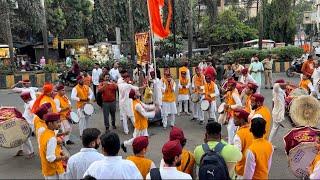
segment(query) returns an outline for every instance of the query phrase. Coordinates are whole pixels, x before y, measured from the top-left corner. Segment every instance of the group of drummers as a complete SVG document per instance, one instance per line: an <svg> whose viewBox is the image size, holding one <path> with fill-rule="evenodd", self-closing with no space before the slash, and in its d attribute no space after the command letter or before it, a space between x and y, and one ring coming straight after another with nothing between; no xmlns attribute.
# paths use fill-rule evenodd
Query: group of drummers
<svg viewBox="0 0 320 180"><path fill-rule="evenodd" d="M192 121L198 121L200 125L211 121L215 121L227 126L228 138L228 144L240 145L241 150L244 154L249 144L244 145L243 143L251 142L252 138L249 131L244 134L242 129L247 126L241 126L238 119L244 117L249 125L254 118L262 118L265 122L265 133L263 138L271 142L285 118L285 106L291 92L296 87L282 80L276 80L273 86L273 108L271 112L268 107L264 105L264 97L258 91L261 85L256 83L252 77L248 68L243 68L239 73L241 77L238 82L233 78L228 78L222 83L217 83L216 78L217 74L214 66L209 61L205 67L199 66L195 68L195 73L191 78L189 69L187 64L179 68L179 76L178 83L173 79L169 68L164 69L164 77L158 79L156 71L151 70L146 77L144 85L141 87L130 85L126 86L129 91L121 91L119 85L122 83L135 84L128 80L127 71L123 71L116 83L119 89L119 98L125 95L130 101L124 101L131 109L133 116L123 111L121 115L130 117L135 129L133 135L134 138L140 136L148 136L147 129L146 118L154 118L157 114L161 114L163 128L166 129L168 125L172 127L175 125L175 115L191 115L188 108L191 103ZM92 104L95 92L93 92L89 86L85 85L83 76L78 76L77 79L78 84L72 89L71 100L75 101L76 107L76 112L72 111L71 101L67 96L63 84L54 85L50 83L45 83L41 92L34 98L34 90L29 88L30 81L26 80L22 82L26 88L21 94L21 98L25 103L25 108L24 117L30 124L36 136L44 176L50 176L51 172L47 169L48 163L55 162L56 159L63 160L67 160L66 151L62 150L64 144L75 144L70 139L70 133L72 130L72 123L79 123L80 138L82 136L83 130L89 127L90 119L94 109ZM299 87L312 95L316 95L315 89L310 80L311 76L305 73L302 77L298 87ZM31 158L34 153L30 138L22 146L17 155L27 154ZM124 142L121 146L124 150L127 145L132 144L133 139ZM144 95L140 96L139 89L144 89ZM61 172L63 167L60 167L56 169ZM61 127L56 123L61 120ZM267 155L271 158L272 151ZM216 105L220 101L219 107Z"/></svg>

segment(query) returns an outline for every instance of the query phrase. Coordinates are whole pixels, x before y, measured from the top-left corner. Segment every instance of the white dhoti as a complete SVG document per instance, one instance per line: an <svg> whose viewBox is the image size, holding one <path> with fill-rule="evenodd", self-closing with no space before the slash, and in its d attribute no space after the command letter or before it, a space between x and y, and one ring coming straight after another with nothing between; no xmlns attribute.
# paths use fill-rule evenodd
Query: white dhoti
<svg viewBox="0 0 320 180"><path fill-rule="evenodd" d="M57 175L49 176L44 176L44 179L52 180L57 179L65 179L64 176L64 174L55 174Z"/></svg>
<svg viewBox="0 0 320 180"><path fill-rule="evenodd" d="M134 124L134 117L132 111L132 101L129 101L131 102L124 105L119 104L121 105L119 105L120 113L120 119L122 123L125 135L126 134L130 133L129 132L128 125L128 119L130 119L132 124Z"/></svg>
<svg viewBox="0 0 320 180"><path fill-rule="evenodd" d="M81 109L78 109L77 111L79 118L79 126L80 136L82 136L83 130L89 128L90 126L89 122L90 120L90 116L84 114L82 107Z"/></svg>
<svg viewBox="0 0 320 180"><path fill-rule="evenodd" d="M209 110L207 111L205 111L208 117L208 118L205 119L215 119L213 120L217 121L216 116L217 108L216 101L211 101Z"/></svg>
<svg viewBox="0 0 320 180"><path fill-rule="evenodd" d="M235 133L236 131L236 127L234 123L234 119L232 116L229 120L227 127L228 135L228 144L233 144L234 140Z"/></svg>
<svg viewBox="0 0 320 180"><path fill-rule="evenodd" d="M132 144L135 138L139 136L148 136L148 132L147 129L140 130L136 129L134 129L133 136L134 137L126 141L124 141L124 145L127 147L128 146L132 146Z"/></svg>
<svg viewBox="0 0 320 180"><path fill-rule="evenodd" d="M163 127L165 128L167 127L168 119L170 123L170 126L174 126L175 124L175 114L177 114L177 110L175 102L163 102L162 105L162 111L161 109L162 115L162 119Z"/></svg>
<svg viewBox="0 0 320 180"><path fill-rule="evenodd" d="M188 108L189 94L183 95L185 94L179 94L178 97L178 103L179 113L181 113L182 111L182 103L184 107L184 111L183 112L188 112Z"/></svg>
<svg viewBox="0 0 320 180"><path fill-rule="evenodd" d="M320 87L318 82L320 79L313 79L313 85L315 89L316 93L318 99L320 99L320 91L319 93Z"/></svg>
<svg viewBox="0 0 320 180"><path fill-rule="evenodd" d="M195 118L201 121L204 121L204 112L202 111L200 106L201 102L200 101L196 103L193 103L193 118Z"/></svg>
<svg viewBox="0 0 320 180"><path fill-rule="evenodd" d="M26 142L25 142L20 146L20 150L22 150L25 155L29 155L33 153L34 153L34 151L31 141L31 137L29 137Z"/></svg>
<svg viewBox="0 0 320 180"><path fill-rule="evenodd" d="M65 135L64 138L64 142L68 141L69 139L70 141L70 135L72 131L72 127L69 121L67 120L62 120L61 125L62 132L66 132L68 131L70 132L69 135ZM80 128L80 125L79 126Z"/></svg>

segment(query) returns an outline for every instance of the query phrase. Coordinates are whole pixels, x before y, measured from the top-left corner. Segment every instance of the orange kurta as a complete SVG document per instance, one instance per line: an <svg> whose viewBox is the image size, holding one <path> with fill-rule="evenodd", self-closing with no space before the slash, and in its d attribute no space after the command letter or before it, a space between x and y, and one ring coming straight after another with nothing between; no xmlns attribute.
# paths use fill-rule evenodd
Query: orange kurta
<svg viewBox="0 0 320 180"><path fill-rule="evenodd" d="M200 92L200 88L202 85L203 87L205 83L205 79L204 75L199 75L201 76L195 75L193 77L194 86L195 86L194 88L194 92L198 93Z"/></svg>
<svg viewBox="0 0 320 180"><path fill-rule="evenodd" d="M46 129L43 133L40 138L40 147L39 152L41 163L42 168L42 172L44 176L51 176L64 173L64 169L63 166L62 161L58 161L50 162L46 159L47 145L48 141L53 137L56 138L55 136L55 132L49 129ZM61 148L58 144L55 150L55 151L56 158L57 157L59 157L61 152L62 152Z"/></svg>
<svg viewBox="0 0 320 180"><path fill-rule="evenodd" d="M211 96L212 94L215 95L215 88L216 84L212 81L209 83L205 82L204 86L205 98L205 99L210 101L214 101L216 97L213 97Z"/></svg>
<svg viewBox="0 0 320 180"><path fill-rule="evenodd" d="M163 94L163 99L162 97L163 102L175 102L175 98L176 99L173 87L173 82L170 83L170 86L168 80L164 78L163 77L162 82L165 83L166 88L164 93Z"/></svg>
<svg viewBox="0 0 320 180"><path fill-rule="evenodd" d="M259 114L260 114L266 122L266 134L265 132L264 137L267 141L268 139L271 127L271 114L269 108L265 106L260 106L262 107L257 108L254 113L254 115Z"/></svg>
<svg viewBox="0 0 320 180"><path fill-rule="evenodd" d="M69 104L69 100L67 96L65 94L64 96L60 96L58 93L55 97L55 99L59 100L60 104L60 108L63 109L68 108L67 110L61 111L60 110L60 115L62 116L60 116L62 120L66 120L67 119L67 115L71 110L71 105Z"/></svg>
<svg viewBox="0 0 320 180"><path fill-rule="evenodd" d="M83 85L81 86L78 84L79 85L75 86L77 93L77 97L81 98L79 99L82 100L88 100L89 92L89 87L87 85ZM76 104L77 108L81 108L88 102L82 101L77 101Z"/></svg>
<svg viewBox="0 0 320 180"><path fill-rule="evenodd" d="M272 144L268 141L263 138L258 138L260 139L254 139L252 143L248 148L253 154L254 155L256 164L254 173L252 179L268 179L268 163L270 158L271 158L273 150L272 148Z"/></svg>
<svg viewBox="0 0 320 180"><path fill-rule="evenodd" d="M181 165L178 167L177 168L179 171L192 175L193 173L195 163L195 159L193 154L185 149L182 150L181 159Z"/></svg>
<svg viewBox="0 0 320 180"><path fill-rule="evenodd" d="M132 105L133 103L133 109L135 121L134 124L135 129L139 130L143 130L148 128L148 119L142 115L135 109L136 105L140 103L140 100L138 99L134 100L133 99Z"/></svg>
<svg viewBox="0 0 320 180"><path fill-rule="evenodd" d="M38 134L38 129L42 127L45 127L43 128L47 129L47 126L44 120L40 119L36 114L34 117L34 125L36 138L37 136L39 139L37 132Z"/></svg>
<svg viewBox="0 0 320 180"><path fill-rule="evenodd" d="M250 125L248 124L241 127L240 126L238 130L236 133L239 138L240 138L241 144L242 159L237 163L235 167L235 171L237 174L238 175L243 176L244 172L245 165L246 159L246 152L248 148L252 143L254 138L252 133L250 131Z"/></svg>
<svg viewBox="0 0 320 180"><path fill-rule="evenodd" d="M179 94L185 95L189 94L189 89L187 88L186 87L187 86L189 82L189 79L180 77L179 79L180 83L181 86L185 86L185 87L185 88L182 87L183 88L179 88Z"/></svg>
<svg viewBox="0 0 320 180"><path fill-rule="evenodd" d="M181 72L183 71L187 73L189 70L187 67L183 66L181 67L180 67L178 71L179 73L179 79L181 76Z"/></svg>
<svg viewBox="0 0 320 180"><path fill-rule="evenodd" d="M237 90L237 89L232 90L234 91L228 91L226 94L226 96L225 100L227 105L232 106L230 105L235 105L236 103L233 97L233 95L234 93L239 96L239 94ZM227 109L228 115L231 117L233 117L234 111L230 108L231 109Z"/></svg>
<svg viewBox="0 0 320 180"><path fill-rule="evenodd" d="M53 99L53 98L50 97L46 95L44 95L42 99L40 101L40 107L42 104L49 103L51 104L52 112L57 113L57 110L56 105Z"/></svg>
<svg viewBox="0 0 320 180"><path fill-rule="evenodd" d="M249 113L251 113L251 109L252 111L251 106L251 96L253 95L250 95L246 97L245 106L245 111Z"/></svg>
<svg viewBox="0 0 320 180"><path fill-rule="evenodd" d="M310 84L311 83L312 85L311 81L308 79L304 80L301 80L299 84L299 87L302 88L308 92L310 92L310 87L309 89L308 84Z"/></svg>
<svg viewBox="0 0 320 180"><path fill-rule="evenodd" d="M132 161L137 167L138 168L140 172L143 177L143 179L146 179L147 174L150 172L152 162L151 160L144 157L134 156L128 156L127 159L128 160Z"/></svg>

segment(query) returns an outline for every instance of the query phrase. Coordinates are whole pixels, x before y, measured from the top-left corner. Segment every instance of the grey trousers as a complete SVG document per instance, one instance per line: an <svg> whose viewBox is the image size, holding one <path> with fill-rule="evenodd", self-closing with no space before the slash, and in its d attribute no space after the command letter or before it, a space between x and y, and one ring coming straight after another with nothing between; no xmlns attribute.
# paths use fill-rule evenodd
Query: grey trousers
<svg viewBox="0 0 320 180"><path fill-rule="evenodd" d="M112 101L114 102L103 102L103 109L104 123L106 128L109 128L110 124L109 126L109 114L111 115L112 125L113 126L115 126L115 121L116 105L116 101Z"/></svg>

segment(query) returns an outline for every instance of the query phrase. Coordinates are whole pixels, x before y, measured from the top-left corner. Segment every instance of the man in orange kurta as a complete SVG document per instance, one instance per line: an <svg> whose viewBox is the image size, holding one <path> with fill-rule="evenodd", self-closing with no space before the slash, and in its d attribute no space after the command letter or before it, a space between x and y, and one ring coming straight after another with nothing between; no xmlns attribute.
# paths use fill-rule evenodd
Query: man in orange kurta
<svg viewBox="0 0 320 180"><path fill-rule="evenodd" d="M178 115L180 115L180 113L184 112L189 115L190 113L189 114L188 110L189 94L190 80L191 79L187 78L187 72L182 70L179 78L178 87L179 89L178 94L178 99L177 97L178 103L178 107L179 107L178 111ZM184 109L181 108L184 107Z"/></svg>
<svg viewBox="0 0 320 180"><path fill-rule="evenodd" d="M249 113L243 109L236 109L234 112L234 119L235 125L239 127L234 138L234 144L242 153L242 159L238 162L237 163L235 167L235 171L237 175L237 177L242 177L244 173L244 170L246 158L246 152L248 148L252 143L253 139L253 135L250 131L250 124L248 120Z"/></svg>
<svg viewBox="0 0 320 180"><path fill-rule="evenodd" d="M246 112L251 113L252 109L251 108L251 98L252 94L255 94L257 90L258 86L258 85L254 83L248 82L248 83L245 90L246 97L245 100L245 111L248 111Z"/></svg>
<svg viewBox="0 0 320 180"><path fill-rule="evenodd" d="M263 137L268 140L269 134L270 134L271 124L271 114L269 108L263 104L264 102L264 97L260 94L256 94L258 93L251 95L251 104L253 112L252 113L252 119L256 118L254 117L259 117L263 118L266 122L266 132Z"/></svg>
<svg viewBox="0 0 320 180"><path fill-rule="evenodd" d="M63 175L65 171L63 167L63 161L67 160L69 156L66 156L62 150L60 145L57 143L57 139L55 134L55 130L59 130L60 128L60 115L57 113L49 113L44 116L44 117L47 127L47 128L43 133L40 138L39 142L40 146L39 151L42 169L42 173L46 180L47 179L63 179Z"/></svg>
<svg viewBox="0 0 320 180"><path fill-rule="evenodd" d="M204 92L205 77L201 72L200 68L198 67L196 67L195 70L196 74L193 76L192 81L192 91L200 96L200 94ZM201 110L200 105L201 103L200 98L199 96L198 102L193 102L193 116L192 120L199 120L200 122L204 121L204 112Z"/></svg>
<svg viewBox="0 0 320 180"><path fill-rule="evenodd" d="M49 103L51 104L52 112L57 112L56 104L55 103L53 97L53 88L54 88L53 84L49 83L45 83L43 86L43 90L42 94L38 97L37 98L32 108L32 112L35 113L40 106L45 103Z"/></svg>
<svg viewBox="0 0 320 180"><path fill-rule="evenodd" d="M85 114L84 112L84 108L85 104L90 103L90 102L93 98L94 95L92 90L91 89L91 88L84 84L83 78L82 76L78 76L77 78L78 84L72 89L71 98L72 100L76 101L76 105L78 113L79 119L79 124L80 136L82 136L82 134L83 130L90 127L89 122L90 116Z"/></svg>
<svg viewBox="0 0 320 180"><path fill-rule="evenodd" d="M71 103L69 99L66 95L65 93L65 89L63 85L59 85L56 87L57 93L54 99L58 112L60 113L62 122L61 123L61 127L63 132L68 133L72 131L72 127L68 119L71 117L69 117L71 110ZM64 138L65 143L69 145L72 144L74 144L75 143L70 140L70 135L66 135Z"/></svg>
<svg viewBox="0 0 320 180"><path fill-rule="evenodd" d="M139 136L135 138L132 144L134 155L130 156L127 157L127 160L129 160L133 162L136 165L144 179L146 179L147 174L149 173L151 169L156 168L156 167L153 161L145 157L148 147L149 142L147 136Z"/></svg>

